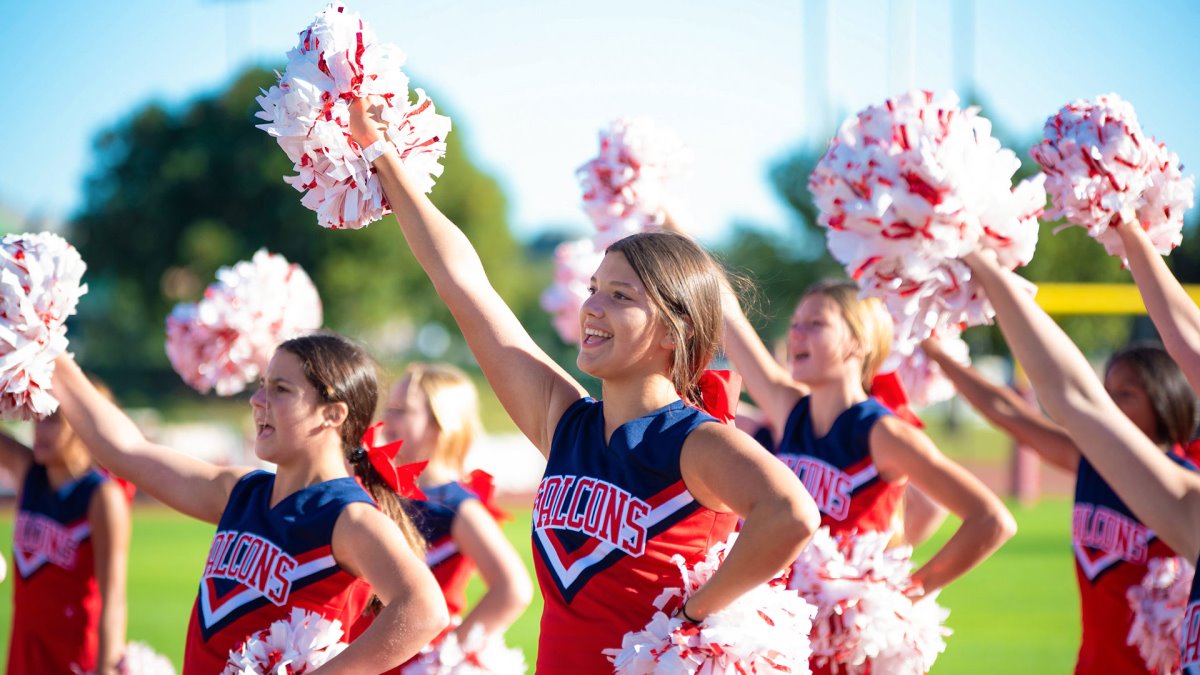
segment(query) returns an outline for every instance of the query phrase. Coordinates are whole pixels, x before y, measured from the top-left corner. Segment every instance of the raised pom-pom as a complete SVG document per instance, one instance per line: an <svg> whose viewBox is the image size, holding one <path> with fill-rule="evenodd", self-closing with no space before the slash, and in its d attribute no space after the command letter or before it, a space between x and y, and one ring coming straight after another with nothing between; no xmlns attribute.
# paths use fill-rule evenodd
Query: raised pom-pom
<svg viewBox="0 0 1200 675"><path fill-rule="evenodd" d="M340 621L326 619L318 614L294 606L288 619L276 620L266 629L253 634L237 649L230 652L230 656L222 675L302 675L312 672L343 651L348 645L342 641L343 631Z"/></svg>
<svg viewBox="0 0 1200 675"><path fill-rule="evenodd" d="M919 345L907 356L894 353L881 368L881 372L895 372L914 407L925 407L949 400L956 395L956 389L939 365L927 356ZM961 332L952 327L944 329L936 336L942 348L948 356L961 365L967 366L971 364L968 344L961 338Z"/></svg>
<svg viewBox="0 0 1200 675"><path fill-rule="evenodd" d="M603 257L603 253L598 252L590 239L560 243L555 250L555 263L554 282L541 295L540 302L543 309L552 315L552 324L564 342L578 344L580 340L580 311L589 294L590 281Z"/></svg>
<svg viewBox="0 0 1200 675"><path fill-rule="evenodd" d="M217 395L226 396L238 393L263 373L276 347L283 341L318 329L322 322L322 305L316 289L303 269L280 256L261 249L251 259L217 270L217 281L207 287L199 303L182 303L176 306L166 320L166 352L173 367L188 384L203 394L215 389Z"/></svg>
<svg viewBox="0 0 1200 675"><path fill-rule="evenodd" d="M896 322L896 350L905 355L937 329L960 324L973 325L989 322L994 313L985 297L973 287L970 269L959 259L970 251L989 250L1009 270L1027 263L1032 257L1045 196L1041 175L1012 187L1012 179L1021 161L991 136L991 125L975 108L961 109L953 92L937 100L930 92L910 92L877 106L870 106L845 122L809 179L809 187L820 212L818 222L827 229L827 247L867 295L881 298Z"/></svg>
<svg viewBox="0 0 1200 675"><path fill-rule="evenodd" d="M864 533L834 539L825 528L821 528L793 565L788 585L818 608L810 639L815 665L832 665L835 671L855 675L868 672L895 675L925 675L945 648L944 638L951 632L942 625L949 613L937 604L935 594L913 601L906 592L912 585L911 546L888 547L890 534L884 532Z"/></svg>
<svg viewBox="0 0 1200 675"><path fill-rule="evenodd" d="M1183 621L1195 570L1182 556L1149 559L1146 575L1138 586L1131 586L1126 593L1134 619L1127 638L1127 644L1136 646L1148 669L1153 672L1163 674L1176 674L1181 672L1180 655L1180 643L1183 632Z"/></svg>
<svg viewBox="0 0 1200 675"><path fill-rule="evenodd" d="M673 673L684 674L785 672L799 674L809 673L809 647L805 636L809 634L816 609L780 582L761 585L744 594L728 606L696 624L658 611L644 629L625 634L621 647L604 650L618 675L648 675L654 673ZM654 603L660 610L669 602L684 601L710 578L723 561L737 537L736 533L727 541L712 548L704 560L688 569L680 555L673 557L682 575L683 587L666 589Z"/></svg>
<svg viewBox="0 0 1200 675"><path fill-rule="evenodd" d="M0 418L11 420L41 419L55 411L59 403L51 394L54 359L65 352L67 345L65 321L75 313L79 298L88 290L81 282L86 267L75 248L53 233L5 235L0 242Z"/></svg>
<svg viewBox="0 0 1200 675"><path fill-rule="evenodd" d="M685 160L683 146L675 134L642 118L614 120L607 129L599 131L599 154L576 170L583 193L584 208L596 227L595 245L598 250L603 250L619 239L663 224L666 217L665 188L668 181L679 172Z"/></svg>
<svg viewBox="0 0 1200 675"><path fill-rule="evenodd" d="M137 641L132 641L127 643L124 654L118 665L118 672L122 675L175 675L176 671L170 660L145 643Z"/></svg>
<svg viewBox="0 0 1200 675"><path fill-rule="evenodd" d="M528 670L523 654L519 649L506 647L501 635L488 635L482 625L475 625L469 633L465 641L460 642L455 631L449 631L439 640L421 650L420 654L401 670L402 675L521 675Z"/></svg>
<svg viewBox="0 0 1200 675"><path fill-rule="evenodd" d="M1043 140L1029 152L1047 174L1046 187L1053 203L1047 217L1065 219L1071 224L1083 227L1104 245L1107 252L1125 261L1124 247L1115 228L1124 225L1144 227L1159 254L1166 255L1182 241L1183 213L1193 205L1194 179L1181 177L1178 157L1142 131L1132 105L1115 94L1108 94L1091 101L1077 100L1065 106L1045 122Z"/></svg>
<svg viewBox="0 0 1200 675"><path fill-rule="evenodd" d="M438 163L445 154L450 118L437 114L431 100L418 88L410 98L408 79L401 70L407 56L396 46L378 42L373 29L356 14L335 3L320 13L309 27L300 33L298 46L288 53L288 64L278 83L256 99L263 109L256 116L268 122L257 126L275 137L293 164L296 175L285 177L285 181L303 193L302 204L316 212L322 227L358 229L391 213L377 176L349 131L349 106L355 99L371 96L383 106L381 117L386 124L385 139L397 149L411 182L427 193L444 168Z"/></svg>

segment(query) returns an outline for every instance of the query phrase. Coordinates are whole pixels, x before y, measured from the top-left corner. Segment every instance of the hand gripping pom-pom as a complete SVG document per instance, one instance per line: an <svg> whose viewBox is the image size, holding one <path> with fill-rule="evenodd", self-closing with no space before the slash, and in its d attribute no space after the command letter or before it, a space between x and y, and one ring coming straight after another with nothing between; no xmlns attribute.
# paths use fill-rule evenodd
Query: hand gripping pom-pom
<svg viewBox="0 0 1200 675"><path fill-rule="evenodd" d="M973 285L970 269L959 259L970 251L989 250L1008 270L1028 263L1032 256L1045 197L1041 175L1013 187L1011 181L1021 162L991 135L991 124L972 107L961 111L954 93L938 100L928 92L911 92L878 106L869 107L845 122L808 181L831 253L859 284L864 295L881 298L896 322L896 350L906 355L922 340L945 326L985 324L995 314L984 296Z"/></svg>
<svg viewBox="0 0 1200 675"><path fill-rule="evenodd" d="M1163 674L1176 674L1181 672L1180 655L1180 642L1183 631L1183 621L1195 570L1184 558L1179 557L1151 558L1145 576L1139 585L1130 587L1126 594L1134 617L1127 639L1127 644L1136 646L1148 669L1153 672Z"/></svg>
<svg viewBox="0 0 1200 675"><path fill-rule="evenodd" d="M408 79L401 70L406 57L397 46L379 43L373 30L358 15L335 3L324 10L301 35L297 47L288 53L288 64L278 83L256 99L263 109L256 116L268 122L257 126L276 138L294 166L295 176L284 177L286 182L305 194L301 204L317 212L321 227L358 229L391 213L377 176L349 131L349 105L356 99L373 95L383 106L381 117L386 125L385 138L395 147L413 184L427 193L444 168L437 162L445 155L450 118L436 113L434 105L421 89L415 90L415 101L410 97Z"/></svg>
<svg viewBox="0 0 1200 675"><path fill-rule="evenodd" d="M127 645L123 656L116 670L122 675L175 675L176 671L170 660L145 643L131 640Z"/></svg>
<svg viewBox="0 0 1200 675"><path fill-rule="evenodd" d="M276 347L283 341L319 329L322 322L321 300L308 275L298 265L289 263L281 256L261 249L251 259L217 271L217 281L209 285L199 303L183 303L176 306L166 320L166 352L173 367L188 384L202 393L215 390L218 395L226 396L238 393L263 373Z"/></svg>
<svg viewBox="0 0 1200 675"><path fill-rule="evenodd" d="M223 675L274 675L281 672L290 675L302 675L312 672L343 651L349 645L340 641L344 634L339 620L331 621L296 606L288 618L275 621L266 629L253 634L236 650L232 650Z"/></svg>
<svg viewBox="0 0 1200 675"><path fill-rule="evenodd" d="M618 119L600 133L599 154L576 170L583 193L584 208L598 230L595 239L597 249L601 251L619 239L663 224L666 217L665 188L670 179L679 173L681 165L686 161L682 145L674 133L640 119Z"/></svg>
<svg viewBox="0 0 1200 675"><path fill-rule="evenodd" d="M955 387L939 365L927 356L918 345L907 357L894 352L879 370L884 373L895 371L913 406L919 408L933 405L953 398L956 393ZM971 364L968 344L961 337L961 333L950 327L936 336L946 354L955 361L965 367Z"/></svg>
<svg viewBox="0 0 1200 675"><path fill-rule="evenodd" d="M522 675L528 670L523 654L519 649L505 647L502 635L488 635L482 625L475 625L469 633L465 641L460 642L455 631L448 631L444 637L423 649L414 660L402 668L401 675Z"/></svg>
<svg viewBox="0 0 1200 675"><path fill-rule="evenodd" d="M830 664L835 671L855 675L867 672L900 675L922 675L928 672L945 646L944 638L951 632L942 625L949 613L937 604L934 593L914 601L904 592L911 587L911 547L886 548L891 537L887 532L865 533L837 539L830 536L827 528L821 528L793 565L788 585L819 608L809 637L815 663L820 666Z"/></svg>
<svg viewBox="0 0 1200 675"><path fill-rule="evenodd" d="M79 298L88 290L81 282L86 266L76 250L59 236L48 233L5 235L0 242L0 418L26 420L43 418L57 410L58 402L50 393L55 358L67 350L65 321L76 311Z"/></svg>
<svg viewBox="0 0 1200 675"><path fill-rule="evenodd" d="M678 616L670 617L659 610L645 628L625 635L621 647L604 650L618 675L648 675L652 673L706 674L713 673L760 673L779 672L803 675L810 672L808 662L810 654L807 638L816 609L797 594L774 582L761 585L746 593L725 608L707 617L699 624L693 624ZM683 588L669 588L654 603L660 610L671 600L684 601L710 578L722 562L736 538L734 533L729 540L712 548L705 559L689 569L680 555L674 557L683 578Z"/></svg>
<svg viewBox="0 0 1200 675"><path fill-rule="evenodd" d="M1194 178L1181 176L1178 157L1142 131L1132 105L1115 94L1098 96L1095 102L1079 100L1065 106L1045 123L1043 140L1029 152L1047 174L1046 187L1054 205L1047 215L1087 229L1088 233L1102 243L1108 253L1126 260L1123 244L1115 228L1124 225L1144 228L1157 251L1165 256L1182 241L1183 213L1193 205Z"/></svg>
<svg viewBox="0 0 1200 675"><path fill-rule="evenodd" d="M580 340L580 311L589 294L590 281L603 257L602 253L597 252L591 239L561 243L555 250L555 270L553 284L542 293L540 300L542 308L552 316L552 324L564 342L577 345Z"/></svg>

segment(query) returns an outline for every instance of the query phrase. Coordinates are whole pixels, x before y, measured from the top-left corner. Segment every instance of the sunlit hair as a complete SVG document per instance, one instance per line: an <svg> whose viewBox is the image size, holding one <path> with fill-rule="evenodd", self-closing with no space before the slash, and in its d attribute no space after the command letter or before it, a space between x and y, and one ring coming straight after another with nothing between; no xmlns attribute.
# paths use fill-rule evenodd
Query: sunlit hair
<svg viewBox="0 0 1200 675"><path fill-rule="evenodd" d="M1197 423L1197 399L1179 366L1160 345L1149 343L1136 343L1117 351L1109 360L1105 370L1106 374L1119 364L1131 369L1137 378L1150 401L1155 417L1155 436L1152 440L1160 444L1178 444L1185 447L1192 439Z"/></svg>
<svg viewBox="0 0 1200 675"><path fill-rule="evenodd" d="M890 353L893 331L892 319L878 298L863 298L859 296L859 288L852 282L841 280L824 280L808 288L800 300L817 295L830 299L838 306L841 315L851 334L862 350L862 366L861 379L864 390L869 390L873 379Z"/></svg>
<svg viewBox="0 0 1200 675"><path fill-rule="evenodd" d="M650 301L669 330L675 345L669 370L670 379L684 401L695 405L700 400L697 382L702 372L719 350L722 327L721 292L724 273L712 257L690 238L669 232L649 232L631 235L609 246L605 254L622 253L645 287Z"/></svg>
<svg viewBox="0 0 1200 675"><path fill-rule="evenodd" d="M349 414L339 430L345 460L353 467L354 473L382 511L396 522L413 550L423 557L425 544L403 507L406 501L392 490L362 452L359 461L354 461L355 452L360 446L363 435L373 419L379 397L377 366L365 350L345 337L329 333L318 333L295 338L282 343L278 348L295 356L300 360L304 375L324 403L346 403Z"/></svg>
<svg viewBox="0 0 1200 675"><path fill-rule="evenodd" d="M478 393L474 384L461 370L448 364L415 362L408 365L402 374L402 378L409 378L409 388L416 388L424 395L438 429L437 441L430 462L461 475L467 454L481 428L479 413Z"/></svg>

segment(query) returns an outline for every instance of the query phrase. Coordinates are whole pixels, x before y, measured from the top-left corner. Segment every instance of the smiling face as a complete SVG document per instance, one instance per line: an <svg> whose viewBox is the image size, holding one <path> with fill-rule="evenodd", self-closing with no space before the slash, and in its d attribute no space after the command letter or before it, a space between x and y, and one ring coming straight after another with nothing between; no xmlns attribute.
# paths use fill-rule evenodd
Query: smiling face
<svg viewBox="0 0 1200 675"><path fill-rule="evenodd" d="M388 397L384 413L383 426L384 436L388 442L404 441L394 461L397 466L411 463L429 460L432 456L438 441L439 431L428 400L423 391L415 385L411 376L406 376L393 385Z"/></svg>
<svg viewBox="0 0 1200 675"><path fill-rule="evenodd" d="M836 301L822 293L813 293L803 298L794 311L787 338L788 356L793 379L812 386L849 379L860 380L862 370L862 351L852 334Z"/></svg>
<svg viewBox="0 0 1200 675"><path fill-rule="evenodd" d="M630 375L668 374L673 347L673 341L636 272L621 252L607 253L592 279L590 295L581 308L581 342L577 365L585 372L602 380Z"/></svg>
<svg viewBox="0 0 1200 675"><path fill-rule="evenodd" d="M250 399L256 431L255 454L260 459L278 464L283 464L313 448L323 434L339 434L333 422L337 421L336 415L331 417L329 407L333 405L322 402L316 390L305 376L300 358L289 352L281 349L276 351L269 364L261 385Z"/></svg>

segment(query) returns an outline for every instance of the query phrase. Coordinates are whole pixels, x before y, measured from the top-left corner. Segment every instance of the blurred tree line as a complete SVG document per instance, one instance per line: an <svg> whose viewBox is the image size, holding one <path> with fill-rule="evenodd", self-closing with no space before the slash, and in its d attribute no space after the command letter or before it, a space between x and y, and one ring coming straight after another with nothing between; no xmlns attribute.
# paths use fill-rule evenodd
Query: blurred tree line
<svg viewBox="0 0 1200 675"><path fill-rule="evenodd" d="M163 348L165 317L176 302L197 300L218 267L247 259L261 246L305 267L324 299L326 326L360 339L386 362L424 356L469 364L471 359L452 320L389 218L358 231L332 231L317 227L314 214L300 204L300 195L280 179L292 166L273 138L255 127L256 94L275 83L270 70L251 69L225 89L178 106L147 104L99 135L95 142L95 165L86 182L85 207L72 221L70 235L88 264L89 295L81 302L73 346L86 366L111 384L128 404L146 404L165 394L190 392L170 369ZM727 266L749 282L748 312L769 345L782 336L798 295L815 280L845 275L827 252L806 180L826 146L805 145L782 156L770 167L769 179L793 214L786 228L736 222L728 239L714 247ZM553 247L567 236L547 232L524 247L510 233L506 199L496 179L476 167L466 152L463 129L457 124L449 139L444 171L430 197L472 239L494 284L544 349L574 373L575 348L560 342L536 299L551 280ZM1033 281L1129 281L1117 262L1077 227L1052 235L1059 223L1043 223L1036 257L1021 273ZM1130 338L1130 317L1069 317L1061 322L1085 351L1109 350ZM1173 266L1184 281L1200 281L1200 253L1191 227L1184 248L1171 257ZM997 127L994 133L1023 159L1017 181L1038 171L1026 152L1031 141L1014 139ZM996 330L976 329L966 335L976 349L1005 350Z"/></svg>

